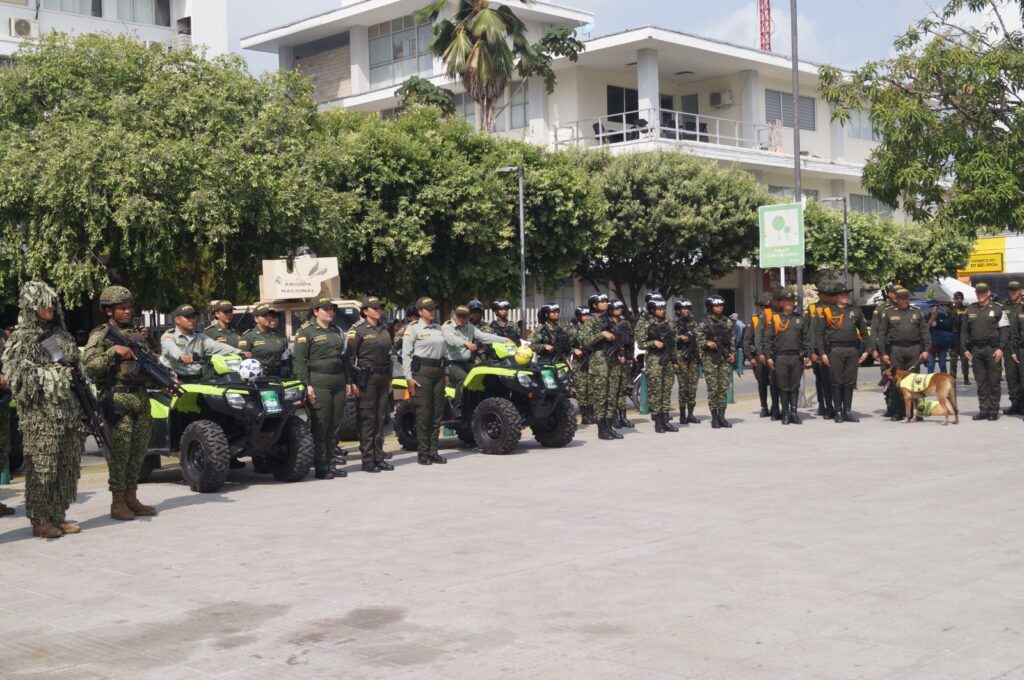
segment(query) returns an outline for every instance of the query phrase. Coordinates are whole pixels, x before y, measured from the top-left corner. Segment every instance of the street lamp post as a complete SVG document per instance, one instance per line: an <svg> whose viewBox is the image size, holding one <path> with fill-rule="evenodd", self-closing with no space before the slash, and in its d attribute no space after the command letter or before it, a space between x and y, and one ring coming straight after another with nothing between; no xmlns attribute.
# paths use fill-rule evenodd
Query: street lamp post
<svg viewBox="0 0 1024 680"><path fill-rule="evenodd" d="M842 202L843 212L843 237L844 259L844 285L849 286L850 284L848 265L848 198L844 196L842 197L834 197L822 199L825 202Z"/></svg>
<svg viewBox="0 0 1024 680"><path fill-rule="evenodd" d="M520 324L520 336L525 338L526 334L526 277L525 254L525 212L524 189L525 174L523 165L507 166L495 170L500 174L504 174L516 172L518 176L519 204L520 285L520 311L521 315Z"/></svg>

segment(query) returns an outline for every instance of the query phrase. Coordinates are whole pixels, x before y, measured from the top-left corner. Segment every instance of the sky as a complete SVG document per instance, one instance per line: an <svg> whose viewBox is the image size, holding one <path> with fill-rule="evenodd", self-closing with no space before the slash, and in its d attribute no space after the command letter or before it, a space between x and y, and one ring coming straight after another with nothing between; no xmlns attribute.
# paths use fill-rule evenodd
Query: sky
<svg viewBox="0 0 1024 680"><path fill-rule="evenodd" d="M799 56L804 60L852 69L870 60L892 56L892 41L913 22L927 14L931 7L942 7L944 0L798 0ZM640 26L653 25L754 47L758 47L758 1L751 0L554 0L555 4L586 10L596 14L591 36L598 36ZM239 35L244 36L339 7L341 0L245 0L246 11L239 16ZM774 25L773 51L788 55L790 51L790 0L773 0L772 9ZM276 68L276 57L247 52L251 67L256 71Z"/></svg>

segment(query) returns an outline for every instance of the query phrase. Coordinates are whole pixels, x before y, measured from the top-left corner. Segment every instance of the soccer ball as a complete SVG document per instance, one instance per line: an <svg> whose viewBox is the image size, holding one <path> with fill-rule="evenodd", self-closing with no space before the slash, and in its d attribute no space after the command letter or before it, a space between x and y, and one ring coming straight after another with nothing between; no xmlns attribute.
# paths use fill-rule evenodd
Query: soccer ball
<svg viewBox="0 0 1024 680"><path fill-rule="evenodd" d="M515 360L517 364L525 366L531 362L534 356L534 353L531 347L527 346L520 346L515 353Z"/></svg>
<svg viewBox="0 0 1024 680"><path fill-rule="evenodd" d="M261 376L263 371L262 364L256 359L249 358L242 361L239 367L238 373L242 380L249 382L253 381Z"/></svg>

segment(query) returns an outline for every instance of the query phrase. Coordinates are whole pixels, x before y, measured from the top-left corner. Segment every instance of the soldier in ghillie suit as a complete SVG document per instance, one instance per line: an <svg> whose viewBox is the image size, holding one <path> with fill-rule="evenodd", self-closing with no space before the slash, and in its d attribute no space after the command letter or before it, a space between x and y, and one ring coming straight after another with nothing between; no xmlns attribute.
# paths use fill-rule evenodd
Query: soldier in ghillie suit
<svg viewBox="0 0 1024 680"><path fill-rule="evenodd" d="M4 372L18 405L20 426L27 463L26 488L26 513L31 522L34 536L53 538L80 531L79 526L67 522L65 515L76 495L85 437L81 408L71 386L71 368L54 362L41 343L51 337L56 339L67 362L81 370L78 351L73 337L65 328L63 314L56 292L45 283L32 281L24 284L20 297L19 324L7 342L3 355Z"/></svg>

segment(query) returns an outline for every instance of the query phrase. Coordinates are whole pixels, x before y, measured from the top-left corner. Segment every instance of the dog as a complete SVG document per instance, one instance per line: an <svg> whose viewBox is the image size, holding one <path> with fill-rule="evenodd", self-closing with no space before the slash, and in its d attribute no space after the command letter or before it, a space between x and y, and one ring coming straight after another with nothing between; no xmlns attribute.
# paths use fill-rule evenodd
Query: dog
<svg viewBox="0 0 1024 680"><path fill-rule="evenodd" d="M890 385L899 389L903 397L906 416L904 422L909 423L918 419L917 408L917 400L934 394L940 406L946 411L943 425L948 425L951 413L955 417L954 424L959 424L959 415L956 388L956 379L948 373L936 373L929 376L921 375L922 386L904 386L904 379L918 373L905 370L896 370L890 366L883 371L884 380L888 381Z"/></svg>

